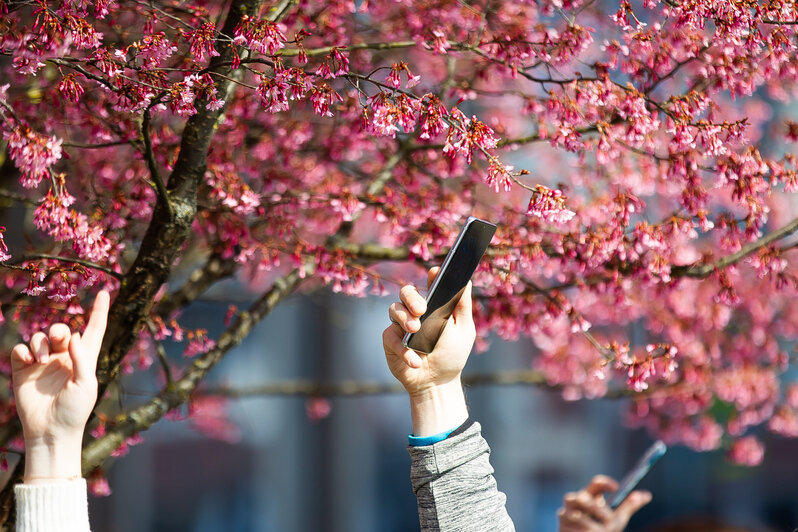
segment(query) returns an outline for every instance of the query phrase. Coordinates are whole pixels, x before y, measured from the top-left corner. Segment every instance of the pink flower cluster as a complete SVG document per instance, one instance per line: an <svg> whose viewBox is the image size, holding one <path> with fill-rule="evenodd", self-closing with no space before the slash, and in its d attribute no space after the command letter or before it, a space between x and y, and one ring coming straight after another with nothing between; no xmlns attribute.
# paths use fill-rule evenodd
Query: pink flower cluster
<svg viewBox="0 0 798 532"><path fill-rule="evenodd" d="M239 427L230 421L230 417L227 411L228 401L222 397L206 395L197 395L190 400L188 416L191 426L200 433L213 438L232 443L238 442L241 437L241 431Z"/></svg>
<svg viewBox="0 0 798 532"><path fill-rule="evenodd" d="M11 256L8 252L8 248L4 240L4 233L6 230L5 226L0 226L0 262L5 262L9 260Z"/></svg>
<svg viewBox="0 0 798 532"><path fill-rule="evenodd" d="M457 108L453 108L450 113L451 126L449 130L443 152L451 157L460 154L465 158L467 164L471 164L472 154L474 149L485 151L493 149L497 146L498 140L494 135L493 129L488 126L474 116L469 119Z"/></svg>
<svg viewBox="0 0 798 532"><path fill-rule="evenodd" d="M760 465L764 457L764 448L761 442L754 436L746 436L735 441L729 450L729 458L734 462L741 465L750 466L755 466Z"/></svg>
<svg viewBox="0 0 798 532"><path fill-rule="evenodd" d="M282 25L266 20L261 20L245 14L241 21L234 30L233 39L234 44L241 46L245 45L249 48L263 54L274 55L279 50L284 48L286 39Z"/></svg>
<svg viewBox="0 0 798 532"><path fill-rule="evenodd" d="M215 49L214 42L216 34L216 30L215 23L211 22L203 23L199 28L185 33L185 38L189 41L191 51L195 58L195 62L202 63L208 58L220 55L219 52Z"/></svg>
<svg viewBox="0 0 798 532"><path fill-rule="evenodd" d="M327 79L343 76L349 72L349 59L343 52L341 48L337 47L333 47L329 54L325 58L317 69L314 75Z"/></svg>
<svg viewBox="0 0 798 532"><path fill-rule="evenodd" d="M63 141L55 136L49 137L36 133L26 126L20 126L9 132L4 132L3 137L8 143L9 154L15 165L22 173L20 181L25 188L36 188L44 177L50 172L50 167L60 160L62 155L61 145Z"/></svg>
<svg viewBox="0 0 798 532"><path fill-rule="evenodd" d="M400 73L405 72L407 76L406 88L411 88L416 86L420 80L420 76L415 76L410 70L407 63L403 61L392 64L389 74L386 79L387 84L396 89L401 88L401 82Z"/></svg>
<svg viewBox="0 0 798 532"><path fill-rule="evenodd" d="M37 228L53 237L57 241L72 241L73 248L80 257L96 262L103 262L108 258L112 247L110 241L105 237L101 225L90 222L87 216L69 208L74 203L74 199L62 186L62 191L56 194L51 187L48 193L34 212L34 223Z"/></svg>
<svg viewBox="0 0 798 532"><path fill-rule="evenodd" d="M560 190L554 189L550 189L542 185L536 185L527 209L527 215L532 215L548 223L559 224L565 223L571 220L576 214L572 211L567 209L565 205L565 197Z"/></svg>

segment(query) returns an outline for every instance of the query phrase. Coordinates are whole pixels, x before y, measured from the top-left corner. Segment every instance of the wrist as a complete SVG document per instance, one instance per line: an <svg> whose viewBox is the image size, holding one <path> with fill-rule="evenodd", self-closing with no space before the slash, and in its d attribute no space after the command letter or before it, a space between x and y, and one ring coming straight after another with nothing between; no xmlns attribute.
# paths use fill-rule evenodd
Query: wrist
<svg viewBox="0 0 798 532"><path fill-rule="evenodd" d="M466 421L468 413L461 382L459 376L446 383L433 386L422 391L410 394L411 412L413 427L413 435L417 437L425 437L435 435L456 428Z"/></svg>
<svg viewBox="0 0 798 532"><path fill-rule="evenodd" d="M49 437L25 439L25 466L24 483L29 484L51 482L61 480L72 480L82 477L81 461L82 445L82 434L55 438Z"/></svg>

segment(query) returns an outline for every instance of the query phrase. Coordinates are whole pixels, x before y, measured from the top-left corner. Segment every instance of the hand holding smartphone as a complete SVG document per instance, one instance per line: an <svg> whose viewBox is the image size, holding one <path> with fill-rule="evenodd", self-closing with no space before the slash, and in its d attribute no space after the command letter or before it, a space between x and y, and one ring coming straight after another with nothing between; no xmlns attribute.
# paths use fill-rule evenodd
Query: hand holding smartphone
<svg viewBox="0 0 798 532"><path fill-rule="evenodd" d="M638 461L634 467L627 473L621 481L618 489L610 498L608 503L611 509L615 509L622 503L651 469L656 462L664 455L667 450L665 443L658 439L644 454Z"/></svg>
<svg viewBox="0 0 798 532"><path fill-rule="evenodd" d="M452 314L466 286L477 267L489 244L496 230L496 225L474 217L469 217L466 221L433 282L426 298L427 310L420 318L421 326L417 332L404 334L403 345L420 353L427 354L431 353L442 333L448 319Z"/></svg>

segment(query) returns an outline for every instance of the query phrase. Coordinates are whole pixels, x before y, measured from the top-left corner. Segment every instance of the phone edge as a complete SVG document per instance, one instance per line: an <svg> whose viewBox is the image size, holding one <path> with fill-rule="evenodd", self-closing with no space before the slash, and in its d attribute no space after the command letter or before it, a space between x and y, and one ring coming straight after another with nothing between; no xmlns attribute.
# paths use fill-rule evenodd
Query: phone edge
<svg viewBox="0 0 798 532"><path fill-rule="evenodd" d="M461 228L457 238L447 254L440 268L440 269L428 291L424 301L428 302L433 294L438 284L440 279L448 266L455 251L464 237L469 226L474 222L478 220L482 221L486 223L490 223L473 216L469 216ZM403 338L402 345L407 349L412 349L408 344L413 333L406 332ZM416 351L420 353L427 354L420 351Z"/></svg>

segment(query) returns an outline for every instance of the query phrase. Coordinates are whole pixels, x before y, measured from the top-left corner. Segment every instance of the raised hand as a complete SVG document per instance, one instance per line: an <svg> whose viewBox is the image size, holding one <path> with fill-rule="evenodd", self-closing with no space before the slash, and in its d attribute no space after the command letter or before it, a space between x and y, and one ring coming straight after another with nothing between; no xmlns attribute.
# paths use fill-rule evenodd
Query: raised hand
<svg viewBox="0 0 798 532"><path fill-rule="evenodd" d="M401 342L405 333L418 331L420 327L419 317L426 311L426 301L412 285L404 286L400 292L400 302L393 303L388 310L392 323L383 333L383 344L389 369L405 388L410 396L415 436L423 436L436 433L456 426L468 417L461 385L460 376L470 354L476 335L472 312L471 287L469 282L432 353L424 356L404 347ZM428 273L428 286L432 282L439 268L431 268Z"/></svg>
<svg viewBox="0 0 798 532"><path fill-rule="evenodd" d="M634 491L614 510L610 508L603 497L603 493L617 490L618 486L616 481L604 475L598 475L592 479L590 484L578 492L566 494L563 507L558 512L560 532L619 532L623 531L631 518L638 510L650 502L652 497L648 491Z"/></svg>
<svg viewBox="0 0 798 532"><path fill-rule="evenodd" d="M80 452L84 428L97 399L96 365L106 326L110 300L108 292L102 291L97 295L84 333L71 332L68 326L62 323L51 325L48 334L39 331L32 336L30 346L19 344L14 347L11 357L13 386L17 409L23 428L26 450L25 482L49 481L80 476Z"/></svg>

